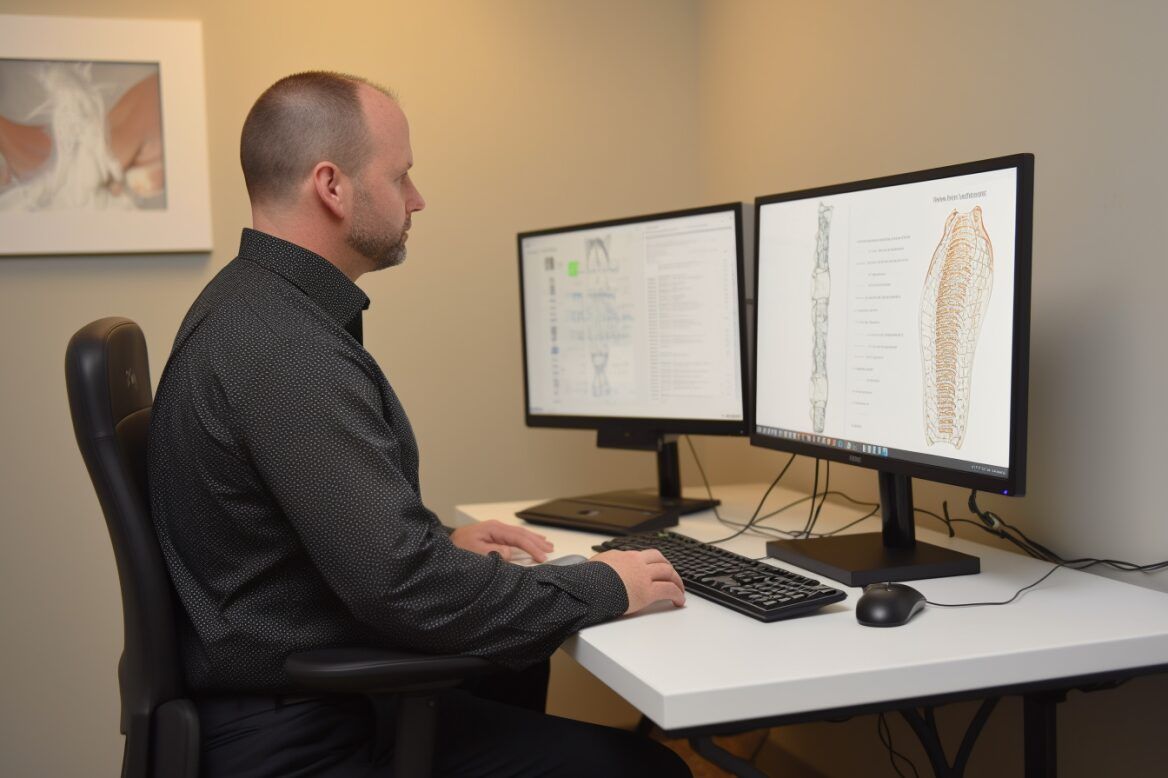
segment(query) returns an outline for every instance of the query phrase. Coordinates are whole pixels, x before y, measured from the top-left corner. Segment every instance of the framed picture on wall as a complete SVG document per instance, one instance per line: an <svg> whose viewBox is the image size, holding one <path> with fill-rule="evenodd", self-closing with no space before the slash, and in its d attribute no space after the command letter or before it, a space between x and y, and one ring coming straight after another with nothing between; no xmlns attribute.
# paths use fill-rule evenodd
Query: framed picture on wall
<svg viewBox="0 0 1168 778"><path fill-rule="evenodd" d="M0 15L0 255L202 252L212 248L201 24L196 21L109 19Z"/></svg>

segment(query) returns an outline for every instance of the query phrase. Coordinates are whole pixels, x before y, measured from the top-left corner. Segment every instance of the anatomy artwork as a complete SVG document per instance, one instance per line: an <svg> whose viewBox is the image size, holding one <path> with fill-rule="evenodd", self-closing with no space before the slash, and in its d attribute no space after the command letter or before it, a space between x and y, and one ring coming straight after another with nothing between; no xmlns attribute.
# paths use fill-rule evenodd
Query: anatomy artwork
<svg viewBox="0 0 1168 778"><path fill-rule="evenodd" d="M813 336L813 364L810 387L811 417L815 433L823 433L825 426L825 414L828 395L827 351L828 311L830 292L829 253L830 230L833 207L820 203L818 209L818 225L811 293Z"/></svg>
<svg viewBox="0 0 1168 778"><path fill-rule="evenodd" d="M0 255L24 257L210 251L212 239L206 129L202 29L200 21L0 14Z"/></svg>
<svg viewBox="0 0 1168 778"><path fill-rule="evenodd" d="M90 209L94 210L159 209L166 205L158 66L149 64L0 60L0 78L5 86L0 101L0 210Z"/></svg>
<svg viewBox="0 0 1168 778"><path fill-rule="evenodd" d="M974 357L981 325L990 299L993 271L993 252L980 207L975 207L968 213L953 211L946 219L943 236L932 257L923 291L920 319L924 385L924 413L927 444L946 442L959 449L964 441L969 415Z"/></svg>

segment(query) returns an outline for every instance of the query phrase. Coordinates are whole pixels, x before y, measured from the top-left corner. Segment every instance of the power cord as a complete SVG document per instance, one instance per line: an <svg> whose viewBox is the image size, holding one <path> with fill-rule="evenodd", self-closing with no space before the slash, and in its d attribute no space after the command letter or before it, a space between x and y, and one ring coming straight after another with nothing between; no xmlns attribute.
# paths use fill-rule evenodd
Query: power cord
<svg viewBox="0 0 1168 778"><path fill-rule="evenodd" d="M877 733L882 743L888 751L890 763L900 778L907 778L897 763L897 758L907 763L912 770L913 778L919 778L919 773L912 760L894 748L891 731L888 724L885 713L881 712L877 717Z"/></svg>
<svg viewBox="0 0 1168 778"><path fill-rule="evenodd" d="M719 522L736 530L732 535L710 542L715 544L727 541L750 531L774 537L803 538L833 536L873 516L879 511L881 504L856 500L840 491L830 492L830 461L826 462L823 493L819 493L819 459L815 459L815 470L812 494L794 501L760 517L760 513L769 495L785 475L797 456L792 454L764 494L749 520L744 523L723 517L714 505L714 514ZM971 491L967 505L978 521L950 516L947 500L942 502L942 515L923 508L914 508L914 512L936 519L945 525L949 537L955 537L954 523L969 524L1011 543L1032 558L1052 563L1053 567L1035 582L1021 588L1008 600L997 602L946 603L925 602L940 607L965 607L1010 604L1026 591L1040 584L1062 566L1081 571L1100 564L1124 572L1154 572L1168 568L1168 560L1145 564L1119 560L1084 557L1073 559L1066 559L1042 544L1029 538L1022 530L1008 523L999 514L979 508L976 489ZM827 497L833 493L855 504L873 506L869 512L845 525L826 533L813 533L814 528ZM766 525L761 522L804 502L810 502L808 519L802 531L784 530ZM700 473L708 496L713 501L712 488L689 435L685 439Z"/></svg>
<svg viewBox="0 0 1168 778"><path fill-rule="evenodd" d="M868 501L858 500L839 490L835 490L825 493L829 496L838 496L854 504L869 507L878 510L881 503ZM812 499L810 495L794 501L765 515L760 518L760 522L764 520L772 517L808 500ZM786 534L794 536L802 534L800 531L796 531L776 530ZM819 533L823 536L833 534L839 531L838 529L828 533ZM871 511L869 515L873 515Z"/></svg>
<svg viewBox="0 0 1168 778"><path fill-rule="evenodd" d="M1018 528L1008 523L994 512L981 509L977 502L977 490L972 490L967 502L970 511L977 517L978 521L960 518L951 518L946 500L942 504L944 516L922 509L915 510L946 523L950 538L954 536L953 523L970 524L986 532L1009 542L1031 557L1053 564L1052 568L1037 580L1021 588L1008 600L993 602L941 603L925 600L928 604L940 607L967 607L1010 604L1025 592L1043 582L1059 569L1064 567L1083 571L1096 565L1105 565L1124 572L1153 572L1168 567L1168 560L1142 565L1136 563L1118 560L1091 558L1066 559L1039 542L1033 540Z"/></svg>
<svg viewBox="0 0 1168 778"><path fill-rule="evenodd" d="M831 464L830 460L825 460L825 471L824 492L817 507L815 503L816 494L818 487L819 466L820 460L817 458L815 462L815 472L814 483L811 498L811 511L807 523L804 528L802 535L804 537L811 537L814 526L818 520L821 511L830 488L830 470Z"/></svg>
<svg viewBox="0 0 1168 778"><path fill-rule="evenodd" d="M749 520L745 523L722 516L715 504L712 509L717 520L725 526L736 529L734 534L709 543L716 544L735 538L748 531L766 536L781 538L826 537L839 533L875 515L879 510L879 503L857 500L843 492L828 490L829 481L825 481L825 489L817 507L815 503L817 493L796 500L761 516L759 514L769 494L780 481L794 461L796 455L792 454L776 478L769 486ZM838 496L854 504L872 508L866 514L835 530L825 533L810 532L809 528L813 527L828 496ZM809 500L812 504L809 519L803 530L786 530L762 524L766 520ZM690 437L686 434L685 440L701 476L708 499L714 500L711 485ZM830 462L828 462L828 480L830 476Z"/></svg>
<svg viewBox="0 0 1168 778"><path fill-rule="evenodd" d="M724 538L707 542L713 544L725 542L741 535L754 526L769 494L782 479L794 461L796 456L792 454L784 466L764 493L750 519L744 525L736 522L723 518L715 505L713 509L716 519L724 525L741 527L732 534ZM686 434L685 439L701 475L705 489L710 500L714 500L710 484L690 437Z"/></svg>
<svg viewBox="0 0 1168 778"><path fill-rule="evenodd" d="M1168 567L1168 560L1143 565L1126 561L1085 557L1074 559L1067 559L1054 552L1044 545L1031 539L1019 529L1007 523L997 514L991 511L982 510L977 503L977 490L972 490L968 502L969 510L978 517L980 523L967 520L954 520L970 523L983 529L989 533L1002 538L1021 548L1031 556L1050 562L1076 569L1085 569L1097 565L1103 565L1125 572L1154 572Z"/></svg>
<svg viewBox="0 0 1168 778"><path fill-rule="evenodd" d="M762 524L762 521L797 505L813 499L812 496L801 498L763 516L756 525L755 529L765 530L771 534L791 538L820 537L829 537L842 532L874 516L880 509L880 503L857 500L839 490L824 492L824 500L829 496L838 496L856 505L867 506L871 509L858 518L830 532L804 534L804 530L786 530Z"/></svg>
<svg viewBox="0 0 1168 778"><path fill-rule="evenodd" d="M1006 605L1013 602L1026 591L1037 586L1048 578L1056 571L1066 565L1057 564L1034 582L1017 590L1008 600L1000 601L989 601L958 603L942 603L936 602L926 599L925 602L931 606L956 608L963 607L974 607L985 606Z"/></svg>

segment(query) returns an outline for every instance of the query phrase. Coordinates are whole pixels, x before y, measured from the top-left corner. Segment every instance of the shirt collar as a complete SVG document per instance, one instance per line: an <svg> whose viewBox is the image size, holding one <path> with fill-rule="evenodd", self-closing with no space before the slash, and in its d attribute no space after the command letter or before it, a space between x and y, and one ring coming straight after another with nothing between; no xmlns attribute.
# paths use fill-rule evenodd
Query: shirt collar
<svg viewBox="0 0 1168 778"><path fill-rule="evenodd" d="M295 244L256 230L244 228L239 251L240 257L253 262L279 275L299 289L343 327L348 327L369 306L370 300L361 289L334 265L319 255Z"/></svg>

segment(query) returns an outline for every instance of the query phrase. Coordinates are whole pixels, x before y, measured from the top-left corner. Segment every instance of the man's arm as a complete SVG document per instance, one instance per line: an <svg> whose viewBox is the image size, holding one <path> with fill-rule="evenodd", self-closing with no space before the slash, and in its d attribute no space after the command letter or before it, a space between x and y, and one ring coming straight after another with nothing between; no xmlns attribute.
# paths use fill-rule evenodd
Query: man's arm
<svg viewBox="0 0 1168 778"><path fill-rule="evenodd" d="M403 472L400 435L391 426L371 366L340 352L326 354L298 343L296 348L276 348L253 364L255 382L263 381L263 391L247 391L228 399L236 412L251 462L290 522L324 580L357 618L373 627L394 645L426 651L473 653L516 667L545 658L568 636L581 628L627 612L631 603L617 567L593 562L566 568L519 568L494 555L486 556L458 548L417 494L412 473ZM652 577L648 562L635 571L642 578Z"/></svg>

